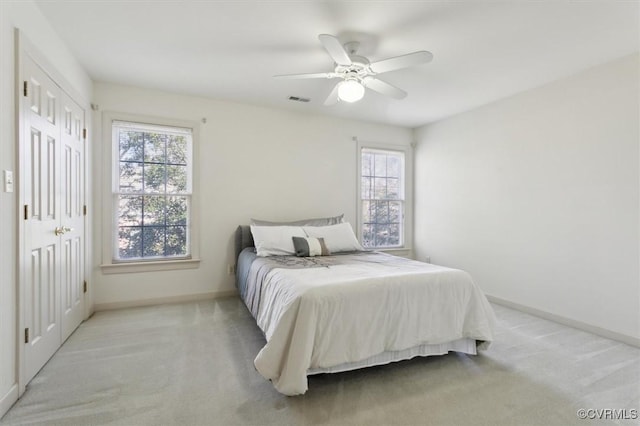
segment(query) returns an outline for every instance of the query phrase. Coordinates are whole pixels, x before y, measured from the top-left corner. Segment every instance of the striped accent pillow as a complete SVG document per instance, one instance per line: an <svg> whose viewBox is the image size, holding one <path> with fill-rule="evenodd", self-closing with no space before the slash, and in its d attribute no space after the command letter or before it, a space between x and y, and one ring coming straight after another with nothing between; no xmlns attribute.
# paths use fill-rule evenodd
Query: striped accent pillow
<svg viewBox="0 0 640 426"><path fill-rule="evenodd" d="M325 244L324 238L304 237L296 237L292 237L296 256L301 257L305 257L322 256L331 255Z"/></svg>

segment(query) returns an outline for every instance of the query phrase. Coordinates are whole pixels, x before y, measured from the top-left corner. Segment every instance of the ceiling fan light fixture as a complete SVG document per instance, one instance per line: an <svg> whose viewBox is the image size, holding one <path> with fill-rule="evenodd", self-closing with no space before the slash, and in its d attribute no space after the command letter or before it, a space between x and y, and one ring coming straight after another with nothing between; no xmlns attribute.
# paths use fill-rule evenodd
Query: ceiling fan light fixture
<svg viewBox="0 0 640 426"><path fill-rule="evenodd" d="M339 83L338 92L338 96L340 100L352 103L360 100L364 97L365 90L364 86L358 81L353 79L349 79Z"/></svg>
<svg viewBox="0 0 640 426"><path fill-rule="evenodd" d="M406 92L382 80L378 79L376 75L430 62L433 58L433 54L427 51L418 51L377 61L372 63L365 57L357 55L358 42L350 42L342 44L337 37L327 34L320 34L318 38L336 66L332 72L279 75L273 76L280 79L339 79L324 102L324 106L331 106L340 101L352 103L362 99L367 89L395 99L403 99L407 96Z"/></svg>

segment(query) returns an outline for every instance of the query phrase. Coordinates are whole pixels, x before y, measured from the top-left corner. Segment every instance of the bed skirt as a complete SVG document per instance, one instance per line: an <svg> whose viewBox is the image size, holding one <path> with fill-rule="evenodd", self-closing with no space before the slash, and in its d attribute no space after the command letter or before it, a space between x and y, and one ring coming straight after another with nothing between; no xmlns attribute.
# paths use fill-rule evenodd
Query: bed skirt
<svg viewBox="0 0 640 426"><path fill-rule="evenodd" d="M477 345L475 339L464 338L455 341L438 344L425 344L400 351L387 351L357 362L345 363L330 367L322 368L314 368L307 370L307 375L342 372L374 366L383 365L399 361L408 360L418 356L444 355L452 351L473 355L477 355Z"/></svg>

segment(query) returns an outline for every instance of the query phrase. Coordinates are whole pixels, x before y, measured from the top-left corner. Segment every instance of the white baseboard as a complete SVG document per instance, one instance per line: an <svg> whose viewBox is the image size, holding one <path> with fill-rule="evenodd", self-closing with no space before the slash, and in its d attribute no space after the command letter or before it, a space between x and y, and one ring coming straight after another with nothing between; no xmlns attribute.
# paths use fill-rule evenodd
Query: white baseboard
<svg viewBox="0 0 640 426"><path fill-rule="evenodd" d="M16 382L9 390L0 400L0 420L18 399L18 386Z"/></svg>
<svg viewBox="0 0 640 426"><path fill-rule="evenodd" d="M514 302L499 298L491 295L487 295L487 299L491 302L520 311L545 319L594 334L603 337L630 345L636 347L640 347L640 339L635 337L619 333L582 322L554 314Z"/></svg>
<svg viewBox="0 0 640 426"><path fill-rule="evenodd" d="M127 301L104 303L97 303L93 305L93 312L126 308L156 305L189 302L194 301L207 300L225 297L235 296L238 294L236 290L230 290L224 291L203 293L156 298L133 300Z"/></svg>

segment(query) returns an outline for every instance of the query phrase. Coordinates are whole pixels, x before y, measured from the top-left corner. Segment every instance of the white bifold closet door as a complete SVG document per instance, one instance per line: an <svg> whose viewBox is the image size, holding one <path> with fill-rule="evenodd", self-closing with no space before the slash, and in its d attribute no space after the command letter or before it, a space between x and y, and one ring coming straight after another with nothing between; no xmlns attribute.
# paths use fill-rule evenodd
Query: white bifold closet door
<svg viewBox="0 0 640 426"><path fill-rule="evenodd" d="M24 325L23 380L28 383L80 323L84 316L84 308L85 206L85 113L27 54L21 56L21 114L20 159L21 197L24 203L20 285L22 298L20 305Z"/></svg>

